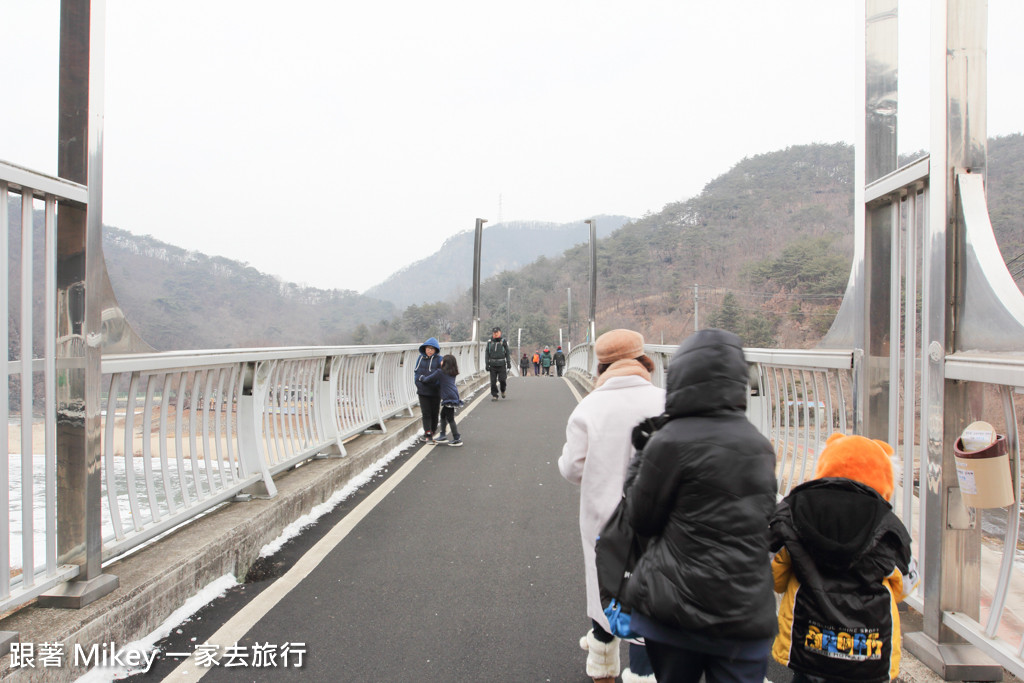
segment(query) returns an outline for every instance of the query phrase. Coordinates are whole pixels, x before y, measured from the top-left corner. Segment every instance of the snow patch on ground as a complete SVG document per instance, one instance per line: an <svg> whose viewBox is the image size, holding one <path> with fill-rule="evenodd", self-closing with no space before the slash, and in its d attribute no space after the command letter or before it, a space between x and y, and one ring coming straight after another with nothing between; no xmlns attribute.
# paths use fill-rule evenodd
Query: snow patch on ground
<svg viewBox="0 0 1024 683"><path fill-rule="evenodd" d="M278 552L286 542L299 535L302 531L315 523L319 518L333 510L336 506L349 497L368 482L406 449L413 445L419 439L418 435L409 438L393 449L388 454L354 477L345 486L338 490L327 500L311 509L309 513L303 515L285 527L280 535L261 549L259 554L260 558L270 557Z"/></svg>
<svg viewBox="0 0 1024 683"><path fill-rule="evenodd" d="M285 527L280 536L263 547L259 553L259 557L268 557L276 553L289 540L295 537L358 490L419 439L417 434L404 441L379 460L351 479L345 486L338 490L326 501ZM213 581L187 600L183 606L176 610L155 630L141 639L129 643L118 651L119 658L123 659L128 652L138 652L143 654L137 658L151 662L157 642L168 636L174 628L187 621L203 607L226 593L229 589L239 584L234 576L227 574ZM149 669L123 666L97 666L77 679L76 683L100 683L113 680L120 680Z"/></svg>
<svg viewBox="0 0 1024 683"><path fill-rule="evenodd" d="M239 584L233 575L225 574L204 587L170 615L157 629L140 639L127 644L117 652L120 659L130 652L139 652L148 656L140 658L150 660L158 641L168 636L175 627L188 620L203 607L215 599L221 597L231 588ZM100 683L113 680L120 680L149 669L114 666L97 666L77 679L76 683Z"/></svg>

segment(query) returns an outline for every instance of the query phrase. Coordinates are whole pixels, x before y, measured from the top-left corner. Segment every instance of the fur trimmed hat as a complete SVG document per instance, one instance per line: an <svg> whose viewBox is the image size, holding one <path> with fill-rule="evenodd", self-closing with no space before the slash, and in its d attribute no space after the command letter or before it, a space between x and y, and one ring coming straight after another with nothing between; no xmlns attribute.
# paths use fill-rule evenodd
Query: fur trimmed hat
<svg viewBox="0 0 1024 683"><path fill-rule="evenodd" d="M618 360L639 358L644 355L644 338L640 333L626 329L615 329L598 336L595 346L598 363L609 364Z"/></svg>
<svg viewBox="0 0 1024 683"><path fill-rule="evenodd" d="M888 443L856 435L847 435L837 432L828 437L825 447L819 457L814 478L838 477L850 479L869 486L887 500L891 498L894 486L893 479L893 468L891 460L893 449Z"/></svg>

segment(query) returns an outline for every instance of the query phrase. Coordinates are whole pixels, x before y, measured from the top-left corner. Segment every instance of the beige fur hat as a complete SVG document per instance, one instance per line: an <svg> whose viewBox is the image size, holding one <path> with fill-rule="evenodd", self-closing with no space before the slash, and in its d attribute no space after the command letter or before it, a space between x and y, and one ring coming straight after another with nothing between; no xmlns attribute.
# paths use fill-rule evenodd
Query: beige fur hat
<svg viewBox="0 0 1024 683"><path fill-rule="evenodd" d="M609 364L618 360L639 358L644 355L644 338L640 333L626 329L615 329L598 336L595 346L598 363Z"/></svg>

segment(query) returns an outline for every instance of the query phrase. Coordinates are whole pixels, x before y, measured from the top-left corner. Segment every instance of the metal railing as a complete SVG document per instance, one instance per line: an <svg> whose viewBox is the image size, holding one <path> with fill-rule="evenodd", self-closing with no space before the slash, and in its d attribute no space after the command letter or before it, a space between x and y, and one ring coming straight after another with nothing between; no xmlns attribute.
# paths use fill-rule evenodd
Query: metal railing
<svg viewBox="0 0 1024 683"><path fill-rule="evenodd" d="M986 393L997 398L998 405L986 415L1006 437L1016 503L1005 510L985 511L961 507L960 514L969 525L983 527L981 584L977 600L978 620L959 611L943 610L942 623L1018 676L1024 673L1024 561L1020 554L1021 449L1018 425L1022 413L1015 396L1024 391L1024 358L1010 354L957 353L946 357L944 365L947 379L973 383L977 396ZM825 441L832 432L851 433L856 420L854 394L855 376L864 370L863 354L850 350L802 350L744 349L751 366L751 392L746 415L772 443L777 452L776 471L780 499L795 486L812 478ZM895 489L892 502L895 510L911 532L920 553L925 531L921 476L920 411L910 401L909 422L895 445ZM597 375L591 344L574 347L568 362L574 379L590 389ZM653 384L664 387L668 362L677 347L647 345L644 352L654 361ZM921 573L940 571L941 560L921 554ZM918 612L926 609L922 588L907 600Z"/></svg>
<svg viewBox="0 0 1024 683"><path fill-rule="evenodd" d="M83 186L0 162L0 311L0 336L9 352L0 366L0 419L7 424L10 441L11 416L19 419L19 447L14 454L6 447L0 455L0 470L8 476L8 485L0 488L0 528L14 532L0 540L0 566L9 566L11 571L0 571L0 611L35 598L60 583L78 576L79 566L58 564L57 548L57 468L54 456L57 426L56 235L58 205L83 208L88 196ZM35 246L34 211L37 202L43 204L42 257L37 259ZM14 232L9 216L11 195L21 197L21 221ZM14 260L20 272L10 273L8 247L13 236L20 244L20 258ZM10 345L9 315L15 310L19 345ZM33 447L33 438L44 443L46 458L40 458ZM34 405L39 405L42 435L34 427ZM11 501L11 481L21 483L15 491L17 501ZM20 290L20 297L13 302L10 295L15 286ZM7 542L20 533L19 545ZM42 311L36 310L35 300L43 301ZM12 410L10 398L15 396L17 407Z"/></svg>
<svg viewBox="0 0 1024 683"><path fill-rule="evenodd" d="M273 476L319 454L345 455L345 440L368 430L387 431L387 420L403 413L412 415L417 399L412 372L419 344L378 347L324 347L181 352L105 356L102 365L102 489L103 561L116 557L244 492L275 495ZM51 438L46 440L45 453L34 452L32 419L22 420L21 461L10 470L22 478L21 521L11 518L3 504L0 517L23 541L22 562L9 562L11 572L1 572L0 611L14 608L64 580L75 577L77 567L55 569L57 538L54 457ZM40 496L30 473L45 461L45 530L39 542L47 549L45 562L38 559L32 501ZM478 343L442 343L442 351L458 357L462 383L472 380L481 367ZM33 372L46 363L32 359L4 372L18 377L26 364ZM45 428L48 433L54 425L48 415ZM0 408L8 412L6 392Z"/></svg>
<svg viewBox="0 0 1024 683"><path fill-rule="evenodd" d="M827 437L834 431L849 433L849 425L853 425L852 406L853 379L861 356L853 351L833 350L788 350L751 348L743 351L751 367L751 392L747 406L747 416L774 445L777 455L777 474L780 497L785 495L795 486L809 479L815 470L818 454ZM575 346L568 360L574 378L588 389L592 389L597 376L592 344ZM678 347L662 345L644 345L645 354L653 360L652 384L665 388L669 360Z"/></svg>

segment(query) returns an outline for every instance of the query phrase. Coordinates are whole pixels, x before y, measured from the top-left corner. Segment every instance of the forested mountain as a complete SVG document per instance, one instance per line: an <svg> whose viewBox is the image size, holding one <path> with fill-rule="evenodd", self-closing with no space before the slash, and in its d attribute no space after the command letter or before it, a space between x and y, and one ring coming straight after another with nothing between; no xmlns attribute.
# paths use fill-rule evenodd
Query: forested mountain
<svg viewBox="0 0 1024 683"><path fill-rule="evenodd" d="M699 195L633 221L599 240L597 331L628 326L642 331L650 342L677 343L694 329L694 320L735 330L748 346L811 347L823 336L835 315L848 277L853 249L853 147L844 144L806 145L744 159L705 187ZM469 338L472 321L470 287L473 233L453 237L427 261L432 273L444 272L446 263L468 271L461 291L447 298L430 288L431 303L409 305L400 314L392 304L348 291L324 291L285 283L239 262L188 251L107 226L104 234L105 252L112 282L126 315L144 339L159 349L355 343L400 343L436 336L443 340ZM521 328L525 347L556 343L560 336L575 343L584 340L589 303L588 231L582 223L562 227L570 247L552 256L542 256L518 271L508 267L483 281L481 316L484 330L500 323L515 343ZM996 238L1018 284L1024 276L1024 135L1012 135L989 140L988 201ZM485 229L484 260L507 257L514 244L557 241L549 224L523 224ZM11 342L17 347L18 255L17 231L12 231L10 253ZM389 279L423 283L422 262ZM601 235L625 218L597 217ZM41 215L37 217L36 251L42 256ZM11 225L19 224L16 196L11 205ZM550 237L533 239L535 229ZM511 311L505 306L511 286ZM484 269L504 267L503 260Z"/></svg>
<svg viewBox="0 0 1024 683"><path fill-rule="evenodd" d="M260 272L244 263L182 249L147 236L138 236L111 226L104 226L104 252L111 281L119 303L130 323L143 339L158 350L349 344L353 343L353 331L362 323L373 323L393 317L397 312L394 305L350 291L317 289L299 286ZM18 358L21 230L12 229L9 242L10 330L11 358ZM34 276L36 292L42 292L43 214L36 210L34 218ZM10 226L20 226L20 197L13 196L9 210ZM35 315L36 340L42 344L42 317Z"/></svg>
<svg viewBox="0 0 1024 683"><path fill-rule="evenodd" d="M694 329L695 315L701 327L715 325L736 331L748 346L799 348L813 346L825 334L840 304L852 262L854 218L854 150L849 144L813 144L743 159L726 173L710 182L696 198L666 205L661 211L631 222L599 243L597 331L628 326L642 331L650 342L677 343ZM483 329L509 321L511 341L517 341L520 328L526 347L555 343L561 334L575 343L584 340L589 302L588 250L580 244L556 258L542 258L518 272L504 272L486 281L481 289ZM988 200L997 241L1019 284L1024 273L1024 136L1014 135L989 140ZM369 340L438 334L464 338L471 305L467 293L455 302L412 307L399 319L390 321L387 329L369 328L360 337ZM514 287L510 311L506 309L507 287ZM568 292L572 288L572 320L568 315Z"/></svg>
<svg viewBox="0 0 1024 683"><path fill-rule="evenodd" d="M400 270L364 293L368 296L389 301L402 308L410 305L448 300L459 295L472 285L475 232L470 230L451 237L443 242L435 253ZM589 241L589 226L580 221L566 224L521 221L501 223L483 227L481 258L481 277L485 279L506 270L517 270L543 256L550 257L556 256L575 244ZM596 221L598 238L608 236L631 219L621 216L597 216ZM431 244L424 235L421 239L425 244Z"/></svg>
<svg viewBox="0 0 1024 683"><path fill-rule="evenodd" d="M104 251L112 284L120 305L141 337L158 349L221 348L229 347L351 344L353 331L360 323L375 322L394 316L397 311L392 304L344 290L326 290L300 286L260 272L244 263L180 249L147 236L140 237L116 228L104 227Z"/></svg>

